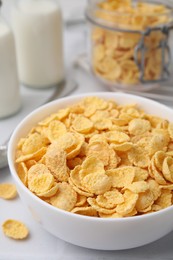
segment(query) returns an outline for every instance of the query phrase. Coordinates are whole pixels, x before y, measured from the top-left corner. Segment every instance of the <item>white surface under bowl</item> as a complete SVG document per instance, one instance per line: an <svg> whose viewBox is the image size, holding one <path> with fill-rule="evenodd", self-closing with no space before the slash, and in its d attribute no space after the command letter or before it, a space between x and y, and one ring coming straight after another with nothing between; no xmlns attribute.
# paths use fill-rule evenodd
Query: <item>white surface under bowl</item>
<svg viewBox="0 0 173 260"><path fill-rule="evenodd" d="M50 103L34 111L23 120L16 128L10 140L8 152L8 160L11 173L14 179L20 196L22 201L29 209L34 219L45 229L59 238L76 245L88 248L104 250L117 250L137 247L154 241L162 237L173 230L173 206L154 213L138 216L116 219L109 219L88 217L70 213L54 207L43 201L37 197L25 187L18 177L15 167L15 153L17 144L20 138L26 136L30 129L47 116L61 108L63 108L77 102L82 98L86 96L96 96L107 99L113 99L120 104L125 104L136 103L148 113L157 115L173 122L173 110L165 106L153 101L133 95L118 93L103 92L101 93L92 93L64 98Z"/></svg>

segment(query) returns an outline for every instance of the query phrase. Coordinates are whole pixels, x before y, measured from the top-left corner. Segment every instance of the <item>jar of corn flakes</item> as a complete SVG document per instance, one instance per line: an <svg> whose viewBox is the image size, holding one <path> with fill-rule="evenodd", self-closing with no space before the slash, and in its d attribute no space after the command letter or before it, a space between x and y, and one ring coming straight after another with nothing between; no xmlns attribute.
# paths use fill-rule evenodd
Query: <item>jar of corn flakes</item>
<svg viewBox="0 0 173 260"><path fill-rule="evenodd" d="M171 72L170 65L171 61L170 40L170 33L173 26L173 4L169 4L170 1L159 1L118 0L89 0L86 12L86 16L89 23L89 57L91 68L95 76L109 87L119 89L138 90L145 91L161 85L170 79Z"/></svg>

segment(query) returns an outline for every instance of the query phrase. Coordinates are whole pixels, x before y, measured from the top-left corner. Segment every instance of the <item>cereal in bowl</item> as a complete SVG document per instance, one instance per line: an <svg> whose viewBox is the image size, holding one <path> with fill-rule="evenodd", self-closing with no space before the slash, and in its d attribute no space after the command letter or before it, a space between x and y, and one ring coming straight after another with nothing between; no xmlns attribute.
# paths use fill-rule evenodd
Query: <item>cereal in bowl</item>
<svg viewBox="0 0 173 260"><path fill-rule="evenodd" d="M119 105L114 100L106 100L96 97L86 97L79 102L66 108L61 109L40 122L24 137L19 140L16 152L16 167L19 177L25 186L33 193L41 199L55 207L77 214L95 217L108 218L113 218L130 217L153 212L163 209L172 205L173 185L173 128L172 123L162 118L147 114L136 104Z"/></svg>

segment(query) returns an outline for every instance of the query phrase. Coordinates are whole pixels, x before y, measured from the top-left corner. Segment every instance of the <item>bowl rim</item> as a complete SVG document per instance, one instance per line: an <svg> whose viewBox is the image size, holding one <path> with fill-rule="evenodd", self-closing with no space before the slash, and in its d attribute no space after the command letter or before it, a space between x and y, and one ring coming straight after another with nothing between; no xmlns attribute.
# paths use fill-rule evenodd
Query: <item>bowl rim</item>
<svg viewBox="0 0 173 260"><path fill-rule="evenodd" d="M13 148L13 143L15 142L18 131L20 131L27 122L31 120L34 115L38 114L45 108L53 107L64 101L72 101L76 99L81 99L85 97L92 96L109 99L113 99L117 97L117 96L122 97L136 98L140 106L140 101L147 102L154 105L162 108L166 111L172 112L173 115L173 109L165 105L153 100L136 95L119 92L89 92L87 93L74 95L58 99L41 106L39 108L35 109L26 116L20 122L16 127L13 132L10 138L7 155L10 172L16 183L19 185L23 192L24 192L42 206L61 214L65 216L65 215L76 219L80 219L84 221L99 222L103 223L116 222L120 222L124 223L128 222L141 221L141 220L154 218L161 215L173 210L173 205L155 212L151 212L151 213L134 216L118 218L100 218L77 214L63 210L51 205L38 197L27 188L23 183L18 176L12 154ZM110 98L107 97L110 96Z"/></svg>

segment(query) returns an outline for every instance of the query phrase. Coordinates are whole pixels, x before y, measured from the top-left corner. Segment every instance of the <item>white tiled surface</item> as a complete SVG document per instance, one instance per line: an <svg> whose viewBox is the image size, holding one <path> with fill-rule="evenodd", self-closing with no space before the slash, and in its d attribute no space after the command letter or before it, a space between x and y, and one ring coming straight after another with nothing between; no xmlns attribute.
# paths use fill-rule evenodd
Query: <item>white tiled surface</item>
<svg viewBox="0 0 173 260"><path fill-rule="evenodd" d="M121 251L101 251L82 248L69 244L59 239L54 237L42 229L33 219L29 212L22 203L19 198L9 201L0 200L0 224L8 218L15 218L24 222L29 227L30 233L30 237L25 241L14 241L4 237L0 227L0 260L28 260L32 259L45 260L105 260L109 259L116 260L145 260L149 259L158 260L169 260L173 259L173 248L172 244L173 238L173 232L161 239L149 245L134 249ZM2 143L10 134L19 121L27 114L46 100L51 94L53 90L35 91L22 87L22 95L23 105L21 111L16 115L10 118L6 119L0 121L0 143ZM71 28L65 31L65 55L66 65L68 73L72 74L70 66L77 55L85 50L85 29L81 27L79 28ZM75 71L73 75L78 83L79 87L73 94L88 92L103 91L106 90L82 71ZM85 0L61 0L65 19L75 17L76 11L81 16ZM0 171L0 182L13 182L8 168ZM5 16L9 19L10 7L14 0L5 0L4 9Z"/></svg>

